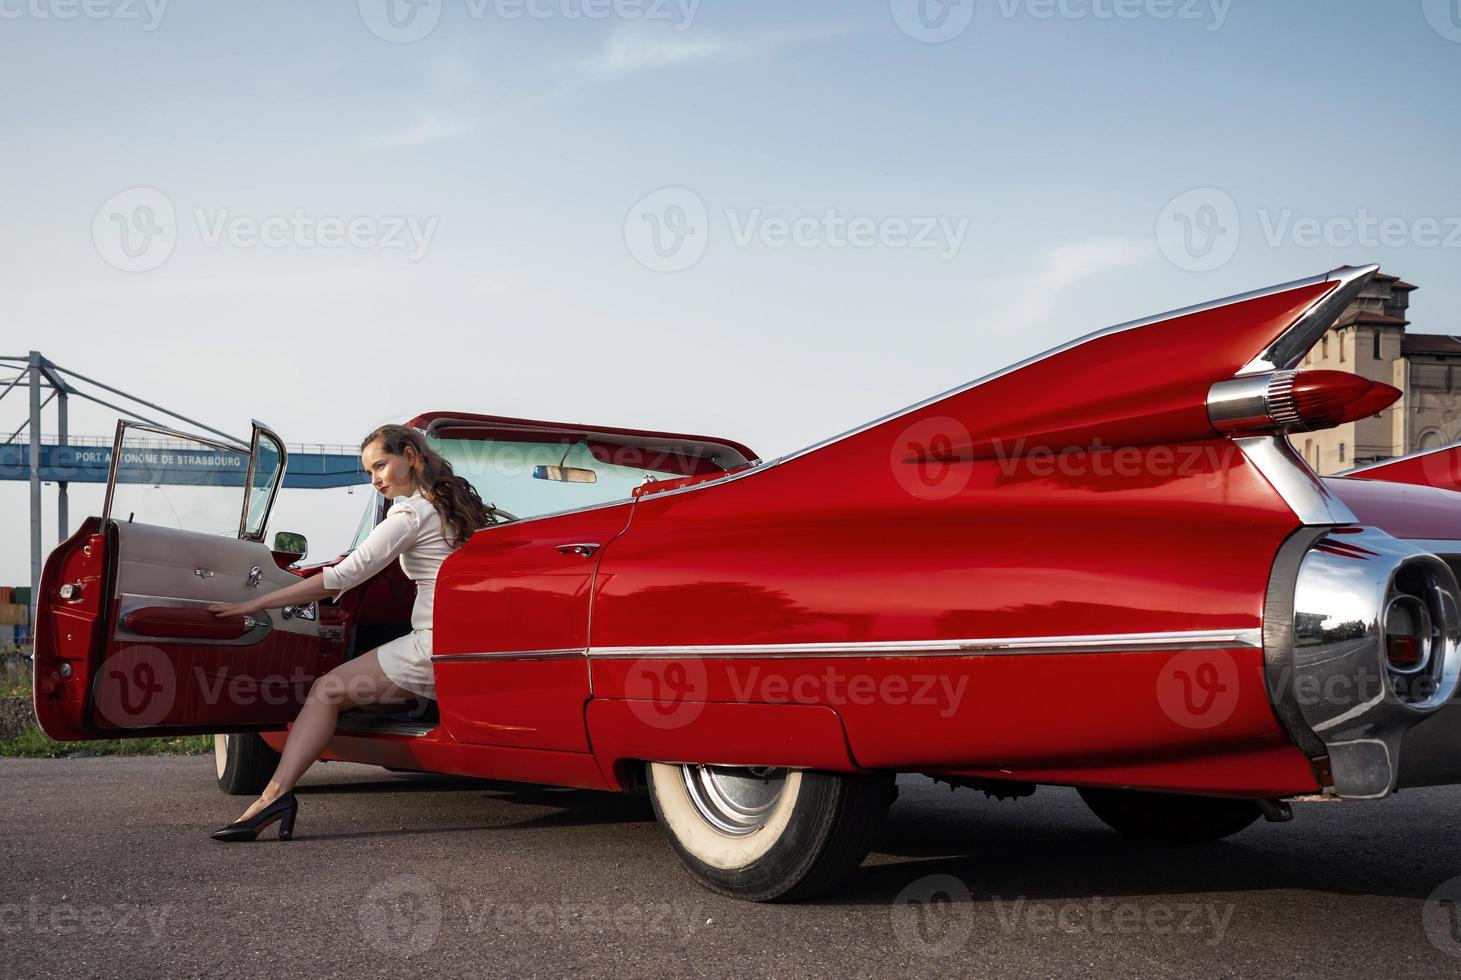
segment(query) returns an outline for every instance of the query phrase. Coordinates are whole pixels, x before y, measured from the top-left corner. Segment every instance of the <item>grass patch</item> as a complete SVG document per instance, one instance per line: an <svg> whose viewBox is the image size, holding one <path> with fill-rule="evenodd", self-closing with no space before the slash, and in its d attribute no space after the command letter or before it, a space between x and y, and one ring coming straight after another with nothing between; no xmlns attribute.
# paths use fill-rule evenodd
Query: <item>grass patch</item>
<svg viewBox="0 0 1461 980"><path fill-rule="evenodd" d="M12 646L0 650L0 664L4 664L0 671L0 696L30 695L32 682L29 657L30 651L29 646L18 647Z"/></svg>
<svg viewBox="0 0 1461 980"><path fill-rule="evenodd" d="M58 742L50 738L35 725L33 715L16 736L0 737L0 757L61 758L74 756L131 755L187 755L212 753L214 738L210 735L194 735ZM0 697L23 697L29 700L32 686L27 647L0 651Z"/></svg>
<svg viewBox="0 0 1461 980"><path fill-rule="evenodd" d="M169 737L148 737L132 739L73 741L59 742L52 739L33 725L27 725L20 735L0 740L0 757L59 758L80 755L187 755L211 753L213 749L213 737L209 735L192 735Z"/></svg>

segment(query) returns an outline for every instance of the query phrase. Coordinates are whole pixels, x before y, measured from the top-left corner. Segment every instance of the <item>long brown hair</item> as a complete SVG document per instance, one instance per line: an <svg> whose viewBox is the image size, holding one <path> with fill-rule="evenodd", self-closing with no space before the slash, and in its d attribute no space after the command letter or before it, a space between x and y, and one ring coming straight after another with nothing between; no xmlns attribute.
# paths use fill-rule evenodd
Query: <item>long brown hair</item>
<svg viewBox="0 0 1461 980"><path fill-rule="evenodd" d="M413 477L425 496L441 515L443 539L454 547L462 546L477 529L494 523L490 507L484 504L475 488L465 479L455 474L449 461L430 447L419 430L403 425L384 425L371 432L360 444L361 451L378 439L382 441L383 451L404 456L404 447L410 445L417 453L417 462L413 468ZM447 538L447 527L453 528L453 538Z"/></svg>

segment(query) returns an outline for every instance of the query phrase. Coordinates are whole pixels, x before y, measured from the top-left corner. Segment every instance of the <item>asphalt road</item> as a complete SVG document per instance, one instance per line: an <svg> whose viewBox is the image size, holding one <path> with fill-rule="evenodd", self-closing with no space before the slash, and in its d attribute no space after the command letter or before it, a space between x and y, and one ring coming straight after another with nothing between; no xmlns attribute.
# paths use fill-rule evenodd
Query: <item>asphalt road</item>
<svg viewBox="0 0 1461 980"><path fill-rule="evenodd" d="M211 757L100 758L67 760L0 759L4 880L0 892L0 976L276 975L598 976L651 975L846 977L914 971L1009 976L1461 976L1461 911L1439 899L1461 900L1461 788L1419 790L1380 803L1302 803L1292 824L1258 824L1228 842L1194 848L1129 843L1103 828L1070 791L1042 789L1032 798L1003 802L907 776L878 849L839 893L795 906L761 906L727 900L699 889L676 865L643 798L387 772L354 764L319 764L302 780L296 839L224 846L205 837L247 805L215 789Z"/></svg>

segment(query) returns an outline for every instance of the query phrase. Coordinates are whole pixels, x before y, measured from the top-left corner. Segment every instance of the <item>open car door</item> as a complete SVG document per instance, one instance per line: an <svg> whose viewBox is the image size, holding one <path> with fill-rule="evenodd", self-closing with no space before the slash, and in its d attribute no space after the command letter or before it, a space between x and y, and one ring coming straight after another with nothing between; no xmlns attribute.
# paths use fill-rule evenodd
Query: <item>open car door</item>
<svg viewBox="0 0 1461 980"><path fill-rule="evenodd" d="M255 616L220 619L206 610L210 604L239 602L299 581L284 565L297 556L276 553L263 543L266 523L288 462L285 448L276 434L255 420L249 447L213 441L141 423L120 421L116 431L103 515L87 518L78 531L49 555L41 580L34 643L34 704L42 729L56 740L279 729L295 717L313 680L340 661L340 646L320 638L317 604L268 610ZM198 486L196 506L173 500L167 489L182 485Z"/></svg>

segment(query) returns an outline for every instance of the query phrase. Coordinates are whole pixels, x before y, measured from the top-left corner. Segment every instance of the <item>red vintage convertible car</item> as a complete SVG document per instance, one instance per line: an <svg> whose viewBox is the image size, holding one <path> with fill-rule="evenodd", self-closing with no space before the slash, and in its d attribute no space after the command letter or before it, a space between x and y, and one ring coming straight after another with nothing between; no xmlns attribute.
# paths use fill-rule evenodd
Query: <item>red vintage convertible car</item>
<svg viewBox="0 0 1461 980"><path fill-rule="evenodd" d="M394 714L347 711L324 759L615 791L643 784L678 860L708 888L753 900L798 898L828 887L859 865L894 795L893 774L912 771L1005 796L1028 796L1038 783L1075 786L1098 817L1125 834L1196 841L1224 838L1259 818L1289 819L1287 799L1312 793L1365 801L1411 786L1461 782L1461 591L1461 451L1452 448L1327 479L1316 476L1286 437L1380 413L1400 393L1352 374L1301 369L1304 356L1377 270L1356 267L1105 330L785 457L766 461L730 439L444 412L411 419L499 511L500 522L482 529L442 566L435 603L437 701ZM258 792L312 678L407 629L412 587L395 565L337 600L219 623L204 608L316 573L287 536L262 544L266 519L287 460L278 436L256 423L238 533L209 534L119 519L112 502L48 557L35 643L35 709L45 732L58 739L217 732L219 785L231 794ZM382 517L387 502L377 495L360 533Z"/></svg>

